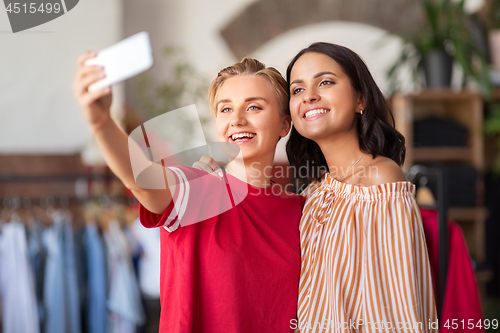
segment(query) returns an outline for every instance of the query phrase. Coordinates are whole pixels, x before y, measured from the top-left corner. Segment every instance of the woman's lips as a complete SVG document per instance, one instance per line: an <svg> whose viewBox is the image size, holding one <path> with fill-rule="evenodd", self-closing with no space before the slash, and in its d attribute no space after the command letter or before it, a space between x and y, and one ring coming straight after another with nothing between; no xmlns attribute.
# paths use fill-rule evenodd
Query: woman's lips
<svg viewBox="0 0 500 333"><path fill-rule="evenodd" d="M305 120L309 120L308 121L317 119L323 116L329 112L330 110L322 108L315 108L317 109L310 110L306 112L305 113L303 117Z"/></svg>
<svg viewBox="0 0 500 333"><path fill-rule="evenodd" d="M253 140L256 136L256 134L254 133L250 133L254 136L250 137L244 137L238 138L235 140L234 141L233 136L234 134L229 137L230 141L231 142L236 144L239 145L245 144Z"/></svg>

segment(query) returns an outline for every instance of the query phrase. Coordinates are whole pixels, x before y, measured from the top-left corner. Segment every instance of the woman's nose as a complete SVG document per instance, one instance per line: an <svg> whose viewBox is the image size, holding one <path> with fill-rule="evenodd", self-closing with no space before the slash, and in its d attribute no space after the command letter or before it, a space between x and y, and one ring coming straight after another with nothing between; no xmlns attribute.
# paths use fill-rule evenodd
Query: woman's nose
<svg viewBox="0 0 500 333"><path fill-rule="evenodd" d="M238 111L240 110L236 111L235 111L232 113L230 122L231 126L241 126L247 124L246 115L244 111Z"/></svg>
<svg viewBox="0 0 500 333"><path fill-rule="evenodd" d="M303 95L303 103L309 103L314 102L320 100L320 96L319 95L316 91L315 89L308 89Z"/></svg>

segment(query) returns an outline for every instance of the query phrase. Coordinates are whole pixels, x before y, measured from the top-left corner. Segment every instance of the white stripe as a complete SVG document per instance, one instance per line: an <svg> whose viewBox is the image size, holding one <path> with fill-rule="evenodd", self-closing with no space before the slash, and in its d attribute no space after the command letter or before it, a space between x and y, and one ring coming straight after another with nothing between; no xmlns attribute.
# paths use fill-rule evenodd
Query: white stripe
<svg viewBox="0 0 500 333"><path fill-rule="evenodd" d="M176 230L179 226L181 220L184 215L189 199L190 186L184 173L179 168L173 167L169 167L168 169L175 173L178 179L178 193L176 197L177 198L173 198L174 202L174 207L170 214L167 218L164 227L168 232L172 232ZM177 217L176 222L172 226L168 227L168 225Z"/></svg>
<svg viewBox="0 0 500 333"><path fill-rule="evenodd" d="M189 198L190 186L186 176L185 175L180 169L176 168L171 168L174 172L177 171L177 173L182 179L182 181L185 186L185 193L183 198L182 199L180 205L179 203L180 209L178 210L179 212L179 220L182 219L185 213Z"/></svg>

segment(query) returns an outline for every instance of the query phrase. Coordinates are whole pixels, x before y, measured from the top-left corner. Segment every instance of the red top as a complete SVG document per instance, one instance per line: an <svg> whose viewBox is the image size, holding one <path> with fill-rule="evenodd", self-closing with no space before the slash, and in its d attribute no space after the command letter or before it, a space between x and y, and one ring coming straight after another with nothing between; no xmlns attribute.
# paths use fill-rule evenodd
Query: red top
<svg viewBox="0 0 500 333"><path fill-rule="evenodd" d="M448 221L448 247L449 255L448 268L442 313L439 319L440 328L439 332L484 332L484 325L479 294L471 262L463 235L459 226L452 221ZM421 209L422 220L426 239L430 262L434 289L437 302L439 295L439 236L438 215L436 210L425 209Z"/></svg>
<svg viewBox="0 0 500 333"><path fill-rule="evenodd" d="M221 183L218 178L192 168L170 168L176 175L177 183L174 200L162 215L152 213L140 205L140 220L145 227L162 227L161 232L161 307L160 332L291 332L291 320L295 319L300 268L300 254L299 223L304 200L301 196L284 192L282 188L276 185L263 189L251 186L227 174L227 183ZM233 208L200 222L196 221L201 212L208 211L199 198L200 192L210 207L217 205L216 200L229 195L232 203L242 201ZM248 192L246 197L238 199L240 188ZM183 176L189 181L182 183Z"/></svg>

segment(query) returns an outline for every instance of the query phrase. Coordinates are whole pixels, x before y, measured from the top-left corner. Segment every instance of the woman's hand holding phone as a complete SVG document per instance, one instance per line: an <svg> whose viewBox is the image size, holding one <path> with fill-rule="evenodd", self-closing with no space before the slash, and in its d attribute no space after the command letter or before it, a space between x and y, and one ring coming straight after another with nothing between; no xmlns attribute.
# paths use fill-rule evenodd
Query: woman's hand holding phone
<svg viewBox="0 0 500 333"><path fill-rule="evenodd" d="M90 85L98 81L102 80L105 76L103 67L99 66L88 66L84 64L86 60L97 57L97 53L89 51L79 56L77 63L77 72L73 84L73 92L85 119L89 125L92 132L96 131L111 119L110 113L110 109L112 101L112 96L111 87L106 88L91 92L88 89Z"/></svg>

